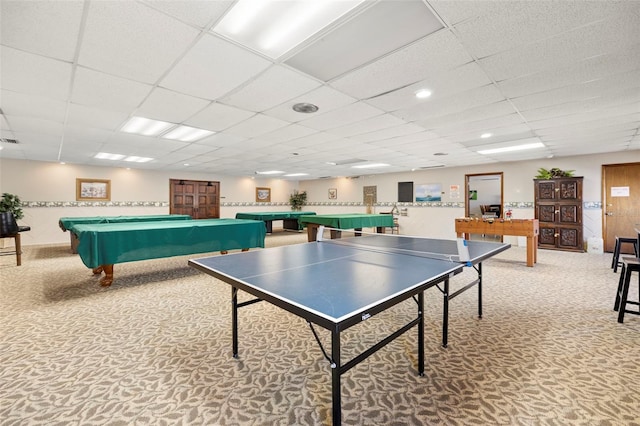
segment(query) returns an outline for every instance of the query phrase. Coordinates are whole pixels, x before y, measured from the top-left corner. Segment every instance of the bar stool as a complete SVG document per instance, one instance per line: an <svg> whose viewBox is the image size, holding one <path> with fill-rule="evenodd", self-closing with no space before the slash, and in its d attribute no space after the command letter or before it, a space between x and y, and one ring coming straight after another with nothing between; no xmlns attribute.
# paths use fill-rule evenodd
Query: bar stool
<svg viewBox="0 0 640 426"><path fill-rule="evenodd" d="M639 273L639 290L640 288L640 257L622 256L622 267L614 306L614 310L618 312L618 322L623 324L624 314L627 313L640 315L640 294L639 297L639 301L628 301L628 295L631 277L631 276L634 271ZM638 306L638 310L627 310L627 304Z"/></svg>
<svg viewBox="0 0 640 426"><path fill-rule="evenodd" d="M629 237L620 237L616 236L614 249L612 263L611 267L612 267L615 274L619 265L620 266L623 264L619 261L621 245L626 243L634 245L633 246L635 257L640 257L639 249L638 244L638 239Z"/></svg>

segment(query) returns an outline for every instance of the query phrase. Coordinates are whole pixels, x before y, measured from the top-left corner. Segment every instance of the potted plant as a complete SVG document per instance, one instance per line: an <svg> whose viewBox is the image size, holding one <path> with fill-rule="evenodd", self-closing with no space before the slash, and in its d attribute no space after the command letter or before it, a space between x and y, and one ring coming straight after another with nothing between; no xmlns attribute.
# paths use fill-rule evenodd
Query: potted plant
<svg viewBox="0 0 640 426"><path fill-rule="evenodd" d="M565 177L572 177L575 171L576 170L568 170L564 171L558 168L552 168L548 170L544 168L538 168L538 175L534 179L549 179Z"/></svg>
<svg viewBox="0 0 640 426"><path fill-rule="evenodd" d="M0 202L0 212L12 212L16 220L22 219L24 216L22 209L22 203L19 197L16 195L8 193L3 193Z"/></svg>
<svg viewBox="0 0 640 426"><path fill-rule="evenodd" d="M299 211L306 202L307 198L307 194L306 191L298 192L300 191L294 190L293 194L291 194L289 201L291 205L291 209Z"/></svg>

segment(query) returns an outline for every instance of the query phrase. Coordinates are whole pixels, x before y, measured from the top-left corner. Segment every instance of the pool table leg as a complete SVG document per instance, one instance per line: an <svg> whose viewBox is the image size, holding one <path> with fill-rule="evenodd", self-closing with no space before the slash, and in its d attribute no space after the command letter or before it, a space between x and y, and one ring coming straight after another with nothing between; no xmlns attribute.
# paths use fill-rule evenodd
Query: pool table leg
<svg viewBox="0 0 640 426"><path fill-rule="evenodd" d="M113 264L109 264L107 265L102 265L96 268L93 268L92 271L94 275L98 275L105 271L105 276L100 281L100 285L106 287L111 285L113 281Z"/></svg>
<svg viewBox="0 0 640 426"><path fill-rule="evenodd" d="M107 287L111 285L113 281L113 264L110 264L106 265L102 265L105 275L100 281L100 285L104 287Z"/></svg>

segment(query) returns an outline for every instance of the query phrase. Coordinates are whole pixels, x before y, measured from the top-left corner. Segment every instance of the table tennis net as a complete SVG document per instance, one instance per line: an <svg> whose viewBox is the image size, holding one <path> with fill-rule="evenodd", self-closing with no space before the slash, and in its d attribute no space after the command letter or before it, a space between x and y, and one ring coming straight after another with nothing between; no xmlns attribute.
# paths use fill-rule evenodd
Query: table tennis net
<svg viewBox="0 0 640 426"><path fill-rule="evenodd" d="M460 263L469 262L470 258L467 241L461 238L454 240L446 240L404 235L371 233L363 231L357 233L361 236L354 237L354 230L339 230L332 228L319 226L316 241L327 244L343 245L366 251L385 253L391 253L428 258ZM342 238L331 239L331 231L344 231Z"/></svg>

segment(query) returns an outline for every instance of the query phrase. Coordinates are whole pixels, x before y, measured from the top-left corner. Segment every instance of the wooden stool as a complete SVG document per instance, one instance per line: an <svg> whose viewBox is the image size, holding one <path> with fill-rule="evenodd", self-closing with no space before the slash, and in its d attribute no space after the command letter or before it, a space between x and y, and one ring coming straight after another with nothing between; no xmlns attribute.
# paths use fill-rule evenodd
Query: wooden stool
<svg viewBox="0 0 640 426"><path fill-rule="evenodd" d="M639 290L640 288L640 258L627 256L622 256L622 267L614 306L614 310L618 312L618 322L623 324L624 314L627 313L640 315L640 301L629 301L628 297L631 275L634 271L639 273ZM633 311L626 308L627 304L638 306L638 310Z"/></svg>
<svg viewBox="0 0 640 426"><path fill-rule="evenodd" d="M616 236L614 249L612 263L611 267L612 267L615 274L619 265L620 266L623 264L619 261L621 245L627 243L633 245L634 252L636 257L640 257L638 245L638 239L629 237L618 237Z"/></svg>

